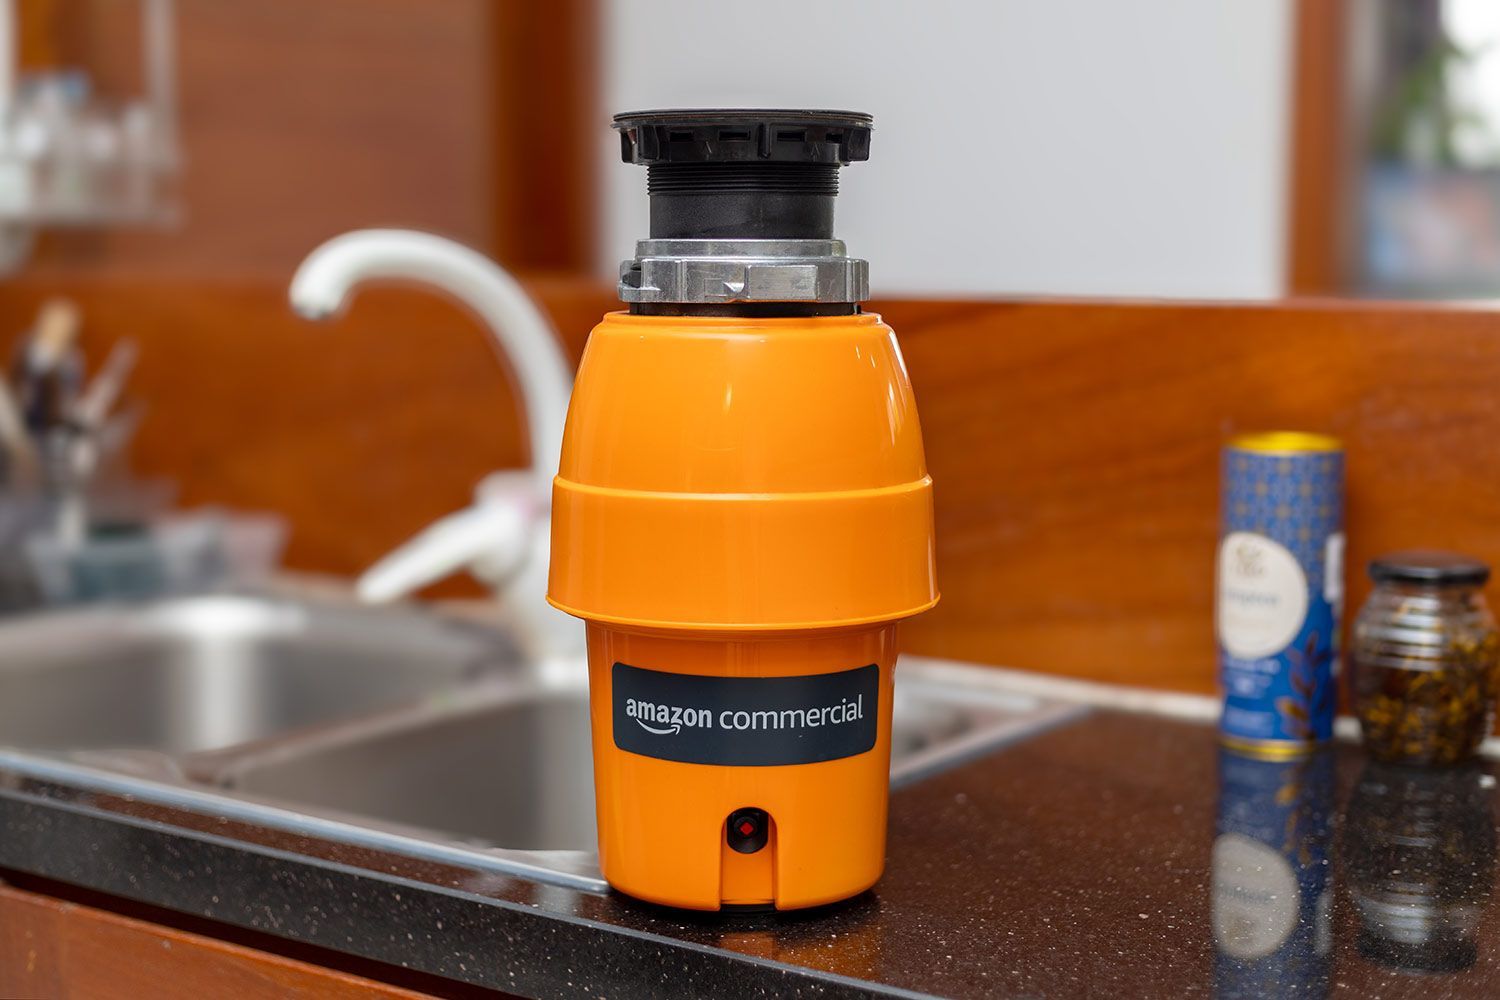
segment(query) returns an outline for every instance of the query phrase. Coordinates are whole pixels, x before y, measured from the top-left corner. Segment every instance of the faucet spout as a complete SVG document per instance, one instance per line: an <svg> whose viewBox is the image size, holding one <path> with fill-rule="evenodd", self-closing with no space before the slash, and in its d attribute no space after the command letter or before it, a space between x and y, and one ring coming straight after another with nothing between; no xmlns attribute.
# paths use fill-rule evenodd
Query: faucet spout
<svg viewBox="0 0 1500 1000"><path fill-rule="evenodd" d="M325 320L339 313L361 283L380 280L408 281L431 285L463 303L484 322L498 351L510 361L518 382L527 421L532 478L540 503L550 504L551 480L556 471L573 375L550 324L512 275L481 254L449 239L409 230L371 229L350 232L329 240L311 252L297 270L290 287L290 303L299 314L311 320Z"/></svg>

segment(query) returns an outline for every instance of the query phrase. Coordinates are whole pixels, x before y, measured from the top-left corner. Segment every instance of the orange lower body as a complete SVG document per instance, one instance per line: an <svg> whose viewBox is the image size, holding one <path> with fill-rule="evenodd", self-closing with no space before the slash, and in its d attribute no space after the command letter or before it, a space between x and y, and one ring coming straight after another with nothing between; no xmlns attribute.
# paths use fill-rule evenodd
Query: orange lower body
<svg viewBox="0 0 1500 1000"><path fill-rule="evenodd" d="M891 623L855 628L763 635L632 630L591 622L588 627L591 714L601 869L613 887L634 897L676 907L715 911L725 905L772 905L779 909L811 907L855 896L877 882L884 865L890 748L892 686L897 626ZM763 766L730 766L661 759L621 749L616 742L613 679L616 663L666 673L738 678L783 678L846 671L872 664L879 669L874 744L868 751L827 761ZM746 807L763 810L770 820L765 846L749 854L731 849L725 823L730 814Z"/></svg>

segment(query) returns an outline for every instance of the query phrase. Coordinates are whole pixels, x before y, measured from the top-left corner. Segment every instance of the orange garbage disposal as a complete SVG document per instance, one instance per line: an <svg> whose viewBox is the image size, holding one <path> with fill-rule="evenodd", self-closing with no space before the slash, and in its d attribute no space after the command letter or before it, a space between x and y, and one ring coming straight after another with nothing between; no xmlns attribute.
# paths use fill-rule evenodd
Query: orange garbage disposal
<svg viewBox="0 0 1500 1000"><path fill-rule="evenodd" d="M651 233L621 270L620 294L629 310L608 314L592 332L577 375L554 490L549 601L587 622L591 716L601 869L616 890L656 903L703 910L739 907L802 908L853 897L875 884L884 865L894 666L899 622L936 604L931 493L913 395L892 329L858 305L867 294L867 266L832 236L839 167L868 157L872 119L849 111L644 111L615 117L625 161L647 166Z"/></svg>

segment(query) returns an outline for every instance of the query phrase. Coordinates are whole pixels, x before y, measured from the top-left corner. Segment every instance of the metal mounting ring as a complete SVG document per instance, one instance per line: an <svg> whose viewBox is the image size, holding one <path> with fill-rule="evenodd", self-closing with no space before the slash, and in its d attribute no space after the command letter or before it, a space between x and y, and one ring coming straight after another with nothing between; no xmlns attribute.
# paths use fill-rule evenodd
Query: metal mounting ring
<svg viewBox="0 0 1500 1000"><path fill-rule="evenodd" d="M847 257L844 242L832 239L800 240L712 240L652 239L638 241L636 257L620 266L619 298L628 303L681 303L794 302L853 303L868 299L868 264L865 260Z"/></svg>

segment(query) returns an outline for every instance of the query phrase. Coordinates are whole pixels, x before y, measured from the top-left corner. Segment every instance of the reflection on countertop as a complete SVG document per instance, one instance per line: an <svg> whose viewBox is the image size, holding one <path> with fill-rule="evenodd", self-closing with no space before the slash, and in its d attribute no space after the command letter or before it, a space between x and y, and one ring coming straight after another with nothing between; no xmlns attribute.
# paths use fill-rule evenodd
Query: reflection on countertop
<svg viewBox="0 0 1500 1000"><path fill-rule="evenodd" d="M1214 993L1227 999L1273 996L1324 997L1329 992L1332 963L1332 914L1334 895L1331 861L1334 821L1334 758L1328 749L1292 760L1255 759L1223 748L1219 753L1219 804L1212 858L1212 929L1215 946Z"/></svg>
<svg viewBox="0 0 1500 1000"><path fill-rule="evenodd" d="M1419 769L1371 762L1356 783L1346 814L1344 861L1351 896L1359 916L1358 953L1394 969L1433 973L1453 973L1470 968L1477 962L1479 924L1494 886L1496 850L1494 777L1478 763L1442 769Z"/></svg>
<svg viewBox="0 0 1500 1000"><path fill-rule="evenodd" d="M1298 762L1248 761L1222 752L1211 721L1102 710L892 792L887 873L872 891L846 904L801 914L687 915L619 897L375 851L321 843L313 836L235 827L234 839L264 844L264 852L229 851L226 825L210 820L198 841L166 830L162 823L100 826L97 809L124 810L129 803L57 803L0 786L0 864L312 943L373 955L462 980L527 994L632 996L869 995L984 997L1372 996L1435 999L1500 996L1500 902L1494 894L1496 799L1493 763L1424 772L1369 765L1357 746L1345 743Z"/></svg>
<svg viewBox="0 0 1500 1000"><path fill-rule="evenodd" d="M880 909L862 931L879 942L872 980L952 996L1357 996L1453 998L1500 996L1500 904L1495 895L1496 765L1487 761L1443 770L1368 765L1358 746L1344 742L1300 760L1262 761L1221 750L1212 723L1100 711L1087 718L894 795L890 868L876 891Z"/></svg>
<svg viewBox="0 0 1500 1000"><path fill-rule="evenodd" d="M1472 969L1478 963L1480 923L1496 880L1495 779L1478 761L1439 769L1368 762L1356 779L1341 816L1336 812L1337 750L1327 749L1299 759L1258 759L1227 750L1219 751L1219 805L1212 859L1212 930L1215 947L1214 994L1222 998L1325 997L1362 970L1379 979L1398 973L1421 974L1426 991L1482 995L1493 981L1443 977ZM1335 899L1350 901L1357 924L1351 949L1346 935L1336 969ZM1340 865L1335 865L1335 826L1342 826ZM1337 894L1337 872L1342 873L1345 889Z"/></svg>

